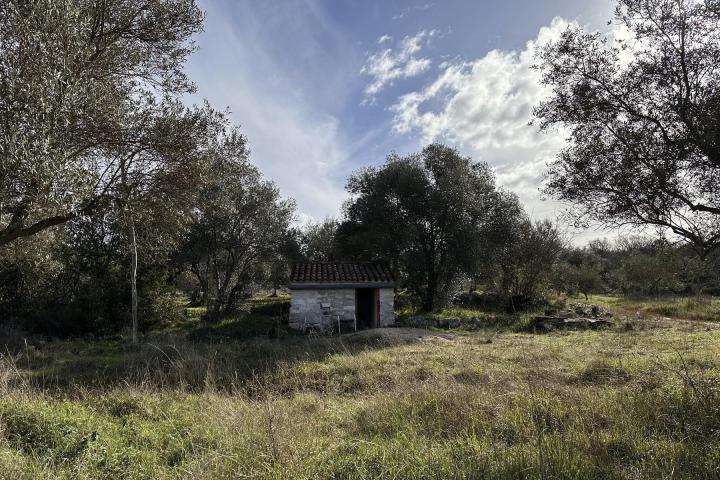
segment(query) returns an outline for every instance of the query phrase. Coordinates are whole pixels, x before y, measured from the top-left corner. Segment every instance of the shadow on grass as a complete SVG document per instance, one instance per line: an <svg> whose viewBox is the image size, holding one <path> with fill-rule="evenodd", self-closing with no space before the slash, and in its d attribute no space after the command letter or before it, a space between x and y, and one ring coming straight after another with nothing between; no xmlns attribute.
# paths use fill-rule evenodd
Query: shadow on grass
<svg viewBox="0 0 720 480"><path fill-rule="evenodd" d="M304 379L314 376L310 363L326 360L335 355L351 355L418 340L412 336L398 336L392 339L383 335L304 335L289 330L279 319L277 301L252 304L236 316L213 325L202 325L198 318L185 320L180 328L176 327L143 336L139 345L133 346L122 340L74 340L52 341L29 340L27 347L5 358L20 375L12 382L28 382L31 388L46 391L67 392L90 389L107 390L129 386L151 390L178 390L191 392L211 390L254 395L253 392L304 388ZM315 379L310 379L314 389L322 389ZM258 388L259 383L275 383Z"/></svg>

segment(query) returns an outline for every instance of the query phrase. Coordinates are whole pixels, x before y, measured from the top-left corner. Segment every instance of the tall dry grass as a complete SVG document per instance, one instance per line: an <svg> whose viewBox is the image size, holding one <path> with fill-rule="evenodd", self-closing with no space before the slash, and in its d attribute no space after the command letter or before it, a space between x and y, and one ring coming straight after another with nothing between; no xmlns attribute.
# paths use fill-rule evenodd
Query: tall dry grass
<svg viewBox="0 0 720 480"><path fill-rule="evenodd" d="M0 478L357 478L717 478L720 474L720 329L666 327L539 335L478 331L447 338L434 336L392 337L258 339L239 342L190 342L178 336L151 337L137 350L114 343L58 342L27 347L0 359Z"/></svg>

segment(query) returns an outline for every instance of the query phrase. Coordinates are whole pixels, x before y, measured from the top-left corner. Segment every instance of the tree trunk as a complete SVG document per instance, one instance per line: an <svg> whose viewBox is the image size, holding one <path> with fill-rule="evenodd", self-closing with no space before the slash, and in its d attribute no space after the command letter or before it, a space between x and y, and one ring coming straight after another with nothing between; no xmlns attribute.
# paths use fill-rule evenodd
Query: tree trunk
<svg viewBox="0 0 720 480"><path fill-rule="evenodd" d="M427 287L423 301L423 307L424 312L429 313L433 311L435 304L435 299L437 291L437 277L435 265L435 252L430 250L426 252L427 283Z"/></svg>
<svg viewBox="0 0 720 480"><path fill-rule="evenodd" d="M211 261L210 257L211 253L208 251L206 262L204 289L203 297L204 299L204 305L206 308L206 314L210 314L211 310L211 294L210 290L211 280Z"/></svg>
<svg viewBox="0 0 720 480"><path fill-rule="evenodd" d="M223 315L227 315L235 311L237 303L244 289L244 285L240 284L233 285L233 287L227 297L222 313Z"/></svg>
<svg viewBox="0 0 720 480"><path fill-rule="evenodd" d="M134 220L132 214L130 214L131 251L131 305L132 327L132 344L135 345L138 343L138 309L137 286L137 269L138 265L136 236Z"/></svg>
<svg viewBox="0 0 720 480"><path fill-rule="evenodd" d="M429 313L434 310L435 302L436 290L437 292L436 280L434 276L431 276L429 279L426 292L425 293L425 297L423 300L423 312Z"/></svg>
<svg viewBox="0 0 720 480"><path fill-rule="evenodd" d="M133 345L138 344L138 319L137 306L138 302L137 295L137 269L138 265L137 244L135 225L134 218L130 205L131 189L128 182L127 173L127 164L123 162L120 167L121 171L121 185L124 196L121 205L128 217L130 243L131 263L131 317L132 321L131 330L131 340Z"/></svg>

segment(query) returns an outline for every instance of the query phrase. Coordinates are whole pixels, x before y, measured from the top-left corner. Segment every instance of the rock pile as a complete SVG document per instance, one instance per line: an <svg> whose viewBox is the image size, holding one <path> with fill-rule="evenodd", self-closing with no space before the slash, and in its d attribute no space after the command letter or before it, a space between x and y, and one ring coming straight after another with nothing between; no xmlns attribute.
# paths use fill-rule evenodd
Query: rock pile
<svg viewBox="0 0 720 480"><path fill-rule="evenodd" d="M584 303L576 303L570 305L568 309L562 311L554 310L547 310L544 316L535 317L529 322L527 330L535 332L546 332L559 329L569 329L573 330L594 329L609 327L613 325L611 313L596 305Z"/></svg>
<svg viewBox="0 0 720 480"><path fill-rule="evenodd" d="M546 316L554 316L566 318L612 318L612 313L597 305L593 304L579 302L570 304L566 309L561 310L553 309L544 311Z"/></svg>

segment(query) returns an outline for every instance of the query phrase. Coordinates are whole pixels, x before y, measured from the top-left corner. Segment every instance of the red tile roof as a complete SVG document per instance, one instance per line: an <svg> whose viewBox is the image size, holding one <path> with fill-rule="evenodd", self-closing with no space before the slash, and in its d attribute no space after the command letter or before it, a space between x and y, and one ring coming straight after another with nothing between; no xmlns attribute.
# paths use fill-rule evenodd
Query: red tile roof
<svg viewBox="0 0 720 480"><path fill-rule="evenodd" d="M290 278L290 284L323 284L327 283L334 284L372 284L376 283L387 284L394 284L395 280L390 270L382 264L370 263L299 263L293 265Z"/></svg>

